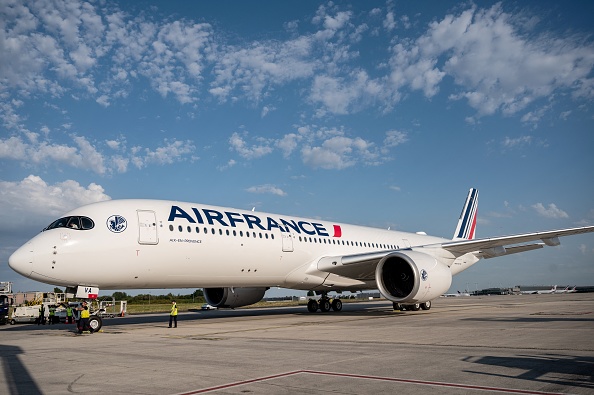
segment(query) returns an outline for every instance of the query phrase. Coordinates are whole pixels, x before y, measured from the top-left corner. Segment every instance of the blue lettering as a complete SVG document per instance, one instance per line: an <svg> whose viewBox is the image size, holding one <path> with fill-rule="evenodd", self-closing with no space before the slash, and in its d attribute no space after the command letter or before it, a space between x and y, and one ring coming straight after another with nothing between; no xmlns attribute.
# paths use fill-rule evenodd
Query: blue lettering
<svg viewBox="0 0 594 395"><path fill-rule="evenodd" d="M314 231L309 231L303 227L305 226L303 225L312 225L307 222L303 221L299 221L298 223L299 227L303 230L303 232L309 235L314 235L317 233Z"/></svg>
<svg viewBox="0 0 594 395"><path fill-rule="evenodd" d="M275 227L281 230L281 232L285 232L285 230L279 226L279 224L273 219L269 217L267 217L268 223L268 229L269 231L273 228Z"/></svg>
<svg viewBox="0 0 594 395"><path fill-rule="evenodd" d="M215 210L206 209L202 209L206 217L208 222L210 225L214 225L214 221L216 220L218 222L223 226L228 226L223 220L223 214Z"/></svg>
<svg viewBox="0 0 594 395"><path fill-rule="evenodd" d="M316 230L318 235L323 236L329 236L329 235L326 230L322 224L314 223L312 223L312 225Z"/></svg>
<svg viewBox="0 0 594 395"><path fill-rule="evenodd" d="M246 220L246 222L250 229L253 229L253 225L255 225L262 230L266 230L261 224L261 219L258 217L254 215L247 214L243 214L243 215Z"/></svg>
<svg viewBox="0 0 594 395"><path fill-rule="evenodd" d="M198 223L202 224L204 223L201 215L197 208L192 208L193 211L196 216Z"/></svg>
<svg viewBox="0 0 594 395"><path fill-rule="evenodd" d="M188 214L182 209L180 207L176 206L172 206L168 220L169 221L174 221L175 218L184 218L191 223L195 223L196 221Z"/></svg>
<svg viewBox="0 0 594 395"><path fill-rule="evenodd" d="M295 222L294 220L289 220L292 222L289 222L281 218L280 220L285 227L285 231L288 232L289 232L289 227L299 234L301 234L301 230Z"/></svg>
<svg viewBox="0 0 594 395"><path fill-rule="evenodd" d="M240 213L225 212L230 224L230 226L235 227L236 227L236 222L245 222L241 217ZM233 216L238 216L241 218L236 218Z"/></svg>

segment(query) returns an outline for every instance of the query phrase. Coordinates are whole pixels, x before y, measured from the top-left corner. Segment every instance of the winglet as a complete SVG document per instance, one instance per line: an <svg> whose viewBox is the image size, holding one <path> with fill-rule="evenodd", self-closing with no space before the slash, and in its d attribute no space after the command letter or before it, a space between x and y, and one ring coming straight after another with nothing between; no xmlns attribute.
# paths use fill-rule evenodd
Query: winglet
<svg viewBox="0 0 594 395"><path fill-rule="evenodd" d="M478 190L472 187L469 191L466 201L460 216L456 230L454 234L453 240L471 240L475 238L475 234L478 203Z"/></svg>

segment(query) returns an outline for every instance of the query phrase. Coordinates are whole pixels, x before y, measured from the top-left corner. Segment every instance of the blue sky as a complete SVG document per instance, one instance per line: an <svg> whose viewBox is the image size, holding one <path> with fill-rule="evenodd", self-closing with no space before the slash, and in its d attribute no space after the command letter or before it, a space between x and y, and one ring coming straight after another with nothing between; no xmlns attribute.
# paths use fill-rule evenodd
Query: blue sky
<svg viewBox="0 0 594 395"><path fill-rule="evenodd" d="M397 2L229 1L207 2L167 1L0 1L0 281L13 281L15 290L45 290L53 287L23 279L7 267L8 255L57 217L80 205L107 199L132 198L173 199L359 224L451 237L468 188L480 189L478 237L484 237L594 224L594 117L594 46L591 22L594 6L588 2ZM594 285L594 236L584 235L563 238L561 246L478 263L454 279L452 289L525 284Z"/></svg>

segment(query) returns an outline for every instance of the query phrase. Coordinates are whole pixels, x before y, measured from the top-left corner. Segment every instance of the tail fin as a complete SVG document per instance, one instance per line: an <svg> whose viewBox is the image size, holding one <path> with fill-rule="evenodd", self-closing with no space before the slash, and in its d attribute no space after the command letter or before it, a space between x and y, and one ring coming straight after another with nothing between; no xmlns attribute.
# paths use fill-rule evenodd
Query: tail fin
<svg viewBox="0 0 594 395"><path fill-rule="evenodd" d="M454 234L453 240L469 240L474 239L475 235L476 224L478 203L478 190L474 188L470 188L466 201L460 216L456 230Z"/></svg>

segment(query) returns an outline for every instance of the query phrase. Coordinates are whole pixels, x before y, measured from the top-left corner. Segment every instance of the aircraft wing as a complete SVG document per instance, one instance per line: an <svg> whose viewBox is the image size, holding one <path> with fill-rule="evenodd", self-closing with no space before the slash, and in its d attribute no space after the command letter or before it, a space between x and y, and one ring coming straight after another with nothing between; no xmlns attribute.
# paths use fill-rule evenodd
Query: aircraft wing
<svg viewBox="0 0 594 395"><path fill-rule="evenodd" d="M457 254L463 254L471 252L479 253L476 255L488 258L526 251L541 248L545 245L554 246L561 244L558 237L585 233L594 232L594 226L581 227L523 234L479 239L454 241L442 243L441 247L448 251ZM542 243L523 244L538 240Z"/></svg>
<svg viewBox="0 0 594 395"><path fill-rule="evenodd" d="M585 233L594 232L594 226L582 227L497 237L479 239L454 241L415 247L442 248L456 255L462 255L472 252L478 257L487 259L541 248L546 245L555 246L560 244L558 237ZM327 256L319 259L317 265L318 270L362 281L373 281L375 277L375 270L377 265L383 257L399 250L387 250L360 254L337 256ZM530 243L539 240L540 242Z"/></svg>

